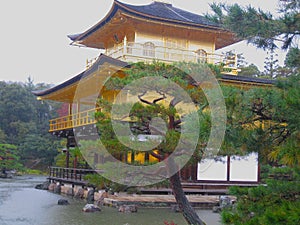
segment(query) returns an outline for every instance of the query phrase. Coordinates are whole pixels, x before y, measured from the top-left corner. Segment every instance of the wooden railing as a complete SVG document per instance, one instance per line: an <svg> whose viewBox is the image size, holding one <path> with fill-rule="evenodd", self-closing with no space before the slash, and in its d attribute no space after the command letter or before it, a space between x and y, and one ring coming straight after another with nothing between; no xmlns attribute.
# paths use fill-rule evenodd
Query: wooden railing
<svg viewBox="0 0 300 225"><path fill-rule="evenodd" d="M152 62L154 59L157 60L168 63L173 62L183 61L190 62L204 62L223 65L227 69L237 70L237 58L235 54L231 55L217 54L206 52L203 50L199 50L195 51L181 48L176 48L164 46L163 44L152 44L149 49L149 45L141 44L143 43L127 42L124 41L120 44L115 46L114 48L106 49L106 54L111 57L129 62L146 61ZM92 65L92 61L89 61L89 66Z"/></svg>
<svg viewBox="0 0 300 225"><path fill-rule="evenodd" d="M72 168L54 167L50 167L49 170L49 179L59 181L65 182L80 183L86 183L86 180L84 180L85 175L92 174L100 173L101 171L94 170L90 169L78 169Z"/></svg>
<svg viewBox="0 0 300 225"><path fill-rule="evenodd" d="M66 116L53 119L49 121L50 129L49 127L49 132L59 131L60 130L71 129L77 127L91 124L95 124L96 122L95 118L95 114L97 111L101 111L101 109L99 108L94 108L96 109L92 109L85 111Z"/></svg>

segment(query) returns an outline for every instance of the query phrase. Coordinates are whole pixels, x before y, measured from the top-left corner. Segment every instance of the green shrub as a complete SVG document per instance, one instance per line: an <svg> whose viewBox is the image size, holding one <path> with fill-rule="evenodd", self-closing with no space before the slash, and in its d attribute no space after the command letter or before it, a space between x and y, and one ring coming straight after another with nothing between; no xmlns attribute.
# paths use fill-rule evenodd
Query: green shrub
<svg viewBox="0 0 300 225"><path fill-rule="evenodd" d="M230 209L227 209L222 212L222 221L224 224L245 225L255 225L259 224L268 225L278 224L291 225L300 224L300 202L299 197L300 195L299 168L287 168L269 168L265 170L268 174L264 174L266 184L256 187L246 188L234 187L230 188L230 194L237 195L237 202L235 206ZM288 179L284 178L288 175Z"/></svg>

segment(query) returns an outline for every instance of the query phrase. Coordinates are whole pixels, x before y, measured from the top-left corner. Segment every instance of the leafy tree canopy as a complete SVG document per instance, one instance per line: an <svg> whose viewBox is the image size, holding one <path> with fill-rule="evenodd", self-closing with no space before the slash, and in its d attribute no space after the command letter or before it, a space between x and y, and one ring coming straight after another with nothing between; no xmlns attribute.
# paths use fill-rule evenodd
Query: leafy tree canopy
<svg viewBox="0 0 300 225"><path fill-rule="evenodd" d="M21 169L22 168L22 164L20 162L20 158L19 153L16 146L8 144L0 144L0 169L3 170Z"/></svg>
<svg viewBox="0 0 300 225"><path fill-rule="evenodd" d="M56 110L59 105L51 102L48 103L36 100L36 98L32 93L33 90L49 88L49 85L43 84L34 84L30 77L26 83L12 83L0 82L0 144L9 144L17 146L18 155L21 161L29 166L33 163L27 163L32 160L35 165L37 161L42 165L48 166L52 161L57 152L57 141L48 133L49 125L49 119L56 116Z"/></svg>
<svg viewBox="0 0 300 225"><path fill-rule="evenodd" d="M300 182L299 169L283 168L275 168L271 169L267 167L264 170L265 181L267 185L250 188L242 188L236 187L230 188L230 194L237 196L237 204L231 209L227 209L222 212L222 221L224 224L239 225L247 225L262 224L266 225L281 224L285 224L290 225L299 224L300 204L299 197L300 191L299 180Z"/></svg>

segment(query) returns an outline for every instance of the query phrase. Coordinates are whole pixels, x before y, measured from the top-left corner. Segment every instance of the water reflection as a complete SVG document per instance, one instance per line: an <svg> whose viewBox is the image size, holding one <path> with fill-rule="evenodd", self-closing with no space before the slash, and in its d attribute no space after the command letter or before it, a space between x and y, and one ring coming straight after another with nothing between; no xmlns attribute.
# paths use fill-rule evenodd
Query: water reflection
<svg viewBox="0 0 300 225"><path fill-rule="evenodd" d="M179 225L187 225L180 213L174 213L167 209L147 209L139 208L138 213L128 214L119 213L115 208L103 207L101 213L83 213L81 210L85 204L85 201L68 198L70 205L66 206L57 205L57 200L63 197L46 191L38 190L33 188L36 184L44 182L46 177L17 177L19 178L7 180L0 179L0 224L3 225L126 225L164 225L164 221L173 221ZM212 214L211 211L198 211L208 224L216 225L218 220L218 214Z"/></svg>

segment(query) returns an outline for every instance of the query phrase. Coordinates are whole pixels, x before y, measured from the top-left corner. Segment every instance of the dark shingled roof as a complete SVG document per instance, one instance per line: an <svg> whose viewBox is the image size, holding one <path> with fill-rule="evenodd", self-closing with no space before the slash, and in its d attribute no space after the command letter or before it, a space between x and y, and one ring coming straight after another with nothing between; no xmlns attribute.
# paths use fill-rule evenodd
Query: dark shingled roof
<svg viewBox="0 0 300 225"><path fill-rule="evenodd" d="M33 91L32 93L37 96L44 96L55 92L61 89L71 85L81 80L81 79L90 75L100 68L104 63L109 63L109 64L121 67L130 67L130 64L120 60L112 58L103 54L100 54L98 58L94 64L91 67L75 76L68 80L58 85L48 89L39 91ZM232 81L247 82L255 84L255 83L266 84L274 85L276 82L275 80L256 78L240 76L226 75L222 75L221 79L229 81L232 80Z"/></svg>
<svg viewBox="0 0 300 225"><path fill-rule="evenodd" d="M222 29L219 25L215 23L210 21L203 16L196 14L174 7L170 4L161 2L154 2L150 4L146 5L141 5L139 6L122 3L116 0L114 0L114 3L110 12L104 19L94 26L81 34L69 35L67 36L73 41L80 41L84 39L99 29L111 20L118 10L125 12L131 15L150 20L154 20L163 22L167 22L179 25L186 25L203 28L212 29Z"/></svg>
<svg viewBox="0 0 300 225"><path fill-rule="evenodd" d="M192 13L172 6L172 4L165 3L161 2L156 2L155 0L152 4L139 6L130 5L116 1L118 4L123 6L136 12L136 13L140 13L145 14L163 19L186 22L187 23L193 23L201 25L215 26L219 26L217 24L210 21L204 17L197 14Z"/></svg>
<svg viewBox="0 0 300 225"><path fill-rule="evenodd" d="M36 96L46 96L44 95L50 94L61 89L70 85L76 83L76 82L81 80L82 77L83 79L84 72L81 72L81 73L62 83L58 85L52 87L48 89L42 90L32 91L32 93Z"/></svg>
<svg viewBox="0 0 300 225"><path fill-rule="evenodd" d="M277 82L274 80L265 79L259 78L248 77L240 76L228 75L224 75L223 74L222 79L226 80L230 80L244 82L257 83L264 84L268 84L273 85Z"/></svg>

